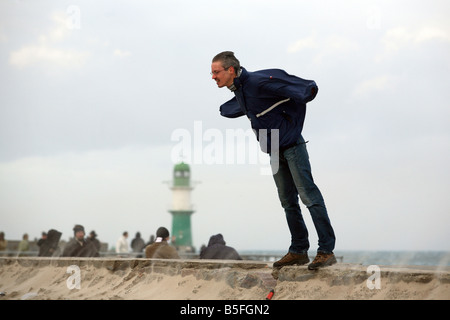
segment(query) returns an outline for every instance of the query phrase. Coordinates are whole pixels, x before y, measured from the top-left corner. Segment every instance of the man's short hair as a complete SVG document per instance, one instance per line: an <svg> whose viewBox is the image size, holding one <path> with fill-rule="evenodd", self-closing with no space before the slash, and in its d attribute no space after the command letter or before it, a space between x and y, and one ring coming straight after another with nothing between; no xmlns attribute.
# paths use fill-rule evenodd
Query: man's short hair
<svg viewBox="0 0 450 320"><path fill-rule="evenodd" d="M156 233L156 237L160 237L164 239L168 237L169 237L169 231L164 227L159 227Z"/></svg>
<svg viewBox="0 0 450 320"><path fill-rule="evenodd" d="M240 68L240 64L239 60L235 57L234 52L230 51L225 51L218 54L213 58L212 62L216 62L220 61L225 69L228 69L229 67L233 67L236 74L237 74Z"/></svg>

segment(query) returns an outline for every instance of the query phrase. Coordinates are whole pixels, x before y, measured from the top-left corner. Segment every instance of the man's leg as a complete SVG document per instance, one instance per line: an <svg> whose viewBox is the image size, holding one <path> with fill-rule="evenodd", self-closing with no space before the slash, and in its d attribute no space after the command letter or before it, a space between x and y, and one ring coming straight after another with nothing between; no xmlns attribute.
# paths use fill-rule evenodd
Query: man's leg
<svg viewBox="0 0 450 320"><path fill-rule="evenodd" d="M310 262L307 253L309 247L308 232L302 216L298 201L298 193L287 162L281 154L279 158L279 166L277 172L273 175L275 183L277 187L278 194L281 204L284 209L287 222L291 235L291 243L288 254L280 260L274 263L274 267L280 267L284 265L295 264L304 264ZM271 156L278 156L278 153Z"/></svg>
<svg viewBox="0 0 450 320"><path fill-rule="evenodd" d="M332 259L329 261L335 261L334 255L332 255L335 244L335 236L321 192L314 182L311 171L308 153L307 152L306 145L302 138L302 143L290 148L284 153L285 157L288 162L290 170L299 195L302 201L308 208L312 217L319 239L319 243L318 254L328 256Z"/></svg>

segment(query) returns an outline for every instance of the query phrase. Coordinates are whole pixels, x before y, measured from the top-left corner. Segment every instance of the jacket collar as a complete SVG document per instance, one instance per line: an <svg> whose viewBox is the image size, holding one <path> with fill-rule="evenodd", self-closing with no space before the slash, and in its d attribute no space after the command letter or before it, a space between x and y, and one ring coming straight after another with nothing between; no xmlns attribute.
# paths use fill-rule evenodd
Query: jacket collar
<svg viewBox="0 0 450 320"><path fill-rule="evenodd" d="M242 81L244 81L247 79L248 75L248 73L245 68L241 67L239 70L236 78L234 78L233 83L228 89L229 89L233 92L239 88L241 85L242 87Z"/></svg>

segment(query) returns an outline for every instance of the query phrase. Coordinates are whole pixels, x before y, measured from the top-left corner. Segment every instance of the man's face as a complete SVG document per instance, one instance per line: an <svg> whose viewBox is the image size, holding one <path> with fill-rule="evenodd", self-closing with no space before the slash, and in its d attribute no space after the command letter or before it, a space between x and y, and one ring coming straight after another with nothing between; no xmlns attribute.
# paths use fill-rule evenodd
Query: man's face
<svg viewBox="0 0 450 320"><path fill-rule="evenodd" d="M216 61L218 62L213 62L211 65L211 69L212 79L215 80L219 88L221 88L225 86L231 86L235 77L234 67L230 67L227 69L225 69L220 61Z"/></svg>
<svg viewBox="0 0 450 320"><path fill-rule="evenodd" d="M77 231L75 234L75 236L77 240L81 240L83 239L85 235L84 231Z"/></svg>

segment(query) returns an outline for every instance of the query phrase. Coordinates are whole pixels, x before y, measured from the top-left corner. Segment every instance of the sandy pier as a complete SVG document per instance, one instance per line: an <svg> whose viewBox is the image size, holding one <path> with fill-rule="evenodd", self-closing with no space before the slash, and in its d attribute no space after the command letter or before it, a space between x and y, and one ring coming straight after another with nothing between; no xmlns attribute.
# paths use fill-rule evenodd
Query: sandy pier
<svg viewBox="0 0 450 320"><path fill-rule="evenodd" d="M392 266L368 266L341 263L315 271L308 270L306 266L285 267L279 270L273 270L272 263L253 261L194 260L166 260L118 258L52 258L30 257L0 257L0 300L264 300L271 289L275 290L272 300L446 300L450 299L450 267Z"/></svg>

